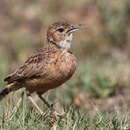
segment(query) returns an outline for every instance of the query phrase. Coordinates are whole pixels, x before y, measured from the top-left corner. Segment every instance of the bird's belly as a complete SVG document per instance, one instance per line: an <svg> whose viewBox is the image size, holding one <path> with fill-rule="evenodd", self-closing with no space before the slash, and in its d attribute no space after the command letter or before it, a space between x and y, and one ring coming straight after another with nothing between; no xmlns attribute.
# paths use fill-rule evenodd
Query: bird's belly
<svg viewBox="0 0 130 130"><path fill-rule="evenodd" d="M67 56L69 55L65 56L60 57L56 62L53 61L50 65L49 63L48 70L48 74L47 72L46 76L40 77L36 79L31 79L33 80L28 81L27 86L28 86L27 88L32 92L36 91L42 93L46 92L47 90L55 88L59 86L69 79L73 74L75 72L76 66L76 58L72 55Z"/></svg>

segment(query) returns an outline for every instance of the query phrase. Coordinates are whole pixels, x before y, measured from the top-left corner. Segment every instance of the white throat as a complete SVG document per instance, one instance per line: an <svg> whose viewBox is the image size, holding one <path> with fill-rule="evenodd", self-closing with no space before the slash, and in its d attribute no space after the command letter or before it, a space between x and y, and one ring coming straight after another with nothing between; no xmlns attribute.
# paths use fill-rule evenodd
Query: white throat
<svg viewBox="0 0 130 130"><path fill-rule="evenodd" d="M70 49L71 45L71 42L73 37L72 32L69 36L67 35L64 41L63 41L56 43L57 45L66 50Z"/></svg>

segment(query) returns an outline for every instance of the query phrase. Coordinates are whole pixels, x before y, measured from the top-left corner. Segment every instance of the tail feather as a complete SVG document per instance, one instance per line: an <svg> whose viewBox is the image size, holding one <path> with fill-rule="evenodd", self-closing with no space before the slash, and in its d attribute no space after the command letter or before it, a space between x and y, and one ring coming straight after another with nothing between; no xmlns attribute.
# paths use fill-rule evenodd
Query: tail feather
<svg viewBox="0 0 130 130"><path fill-rule="evenodd" d="M11 90L10 88L4 88L0 93L0 100L1 100L12 91Z"/></svg>
<svg viewBox="0 0 130 130"><path fill-rule="evenodd" d="M15 91L21 87L19 86L18 86L14 83L10 83L12 84L8 84L4 89L0 91L0 102L5 96L6 98L6 94L7 96L10 92Z"/></svg>

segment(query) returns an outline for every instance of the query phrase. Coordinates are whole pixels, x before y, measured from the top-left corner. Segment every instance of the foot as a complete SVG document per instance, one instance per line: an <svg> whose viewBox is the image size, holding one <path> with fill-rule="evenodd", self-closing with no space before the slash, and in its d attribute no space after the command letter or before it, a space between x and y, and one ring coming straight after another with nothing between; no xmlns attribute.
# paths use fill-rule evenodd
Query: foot
<svg viewBox="0 0 130 130"><path fill-rule="evenodd" d="M61 104L57 103L53 104L50 105L50 110L53 114L54 112L54 115L59 116L60 116L60 117L65 115L65 113L63 107L62 108Z"/></svg>

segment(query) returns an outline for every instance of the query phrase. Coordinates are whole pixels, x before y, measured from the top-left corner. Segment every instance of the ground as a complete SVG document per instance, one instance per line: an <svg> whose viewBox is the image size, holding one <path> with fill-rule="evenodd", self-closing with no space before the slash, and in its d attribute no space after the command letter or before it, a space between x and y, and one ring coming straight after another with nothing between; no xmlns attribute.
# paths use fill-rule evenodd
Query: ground
<svg viewBox="0 0 130 130"><path fill-rule="evenodd" d="M129 79L129 75L120 79L120 76L123 76L125 72L124 70L120 71L122 67L128 67L123 63L118 63L121 61L112 61L108 59L108 61L104 63L102 59L102 63L98 58L95 62L91 57L91 60L88 59L89 63L83 64L82 62L79 66L74 76L65 84L58 88L54 90L49 91L43 95L50 103L59 104L57 110L66 113L60 117L56 117L52 112L51 114L46 107L41 101L37 101L39 105L42 109L44 113L43 115L39 115L32 106L32 105L29 101L25 95L20 103L21 91L23 90L20 90L9 95L1 102L0 107L0 118L1 122L0 129L5 130L10 130L14 129L23 130L29 129L32 130L55 129L57 130L59 129L72 130L70 129L77 130L130 130L130 114L129 110L130 104L130 99L129 95L130 93L128 81ZM85 69L87 71L81 71Z"/></svg>

